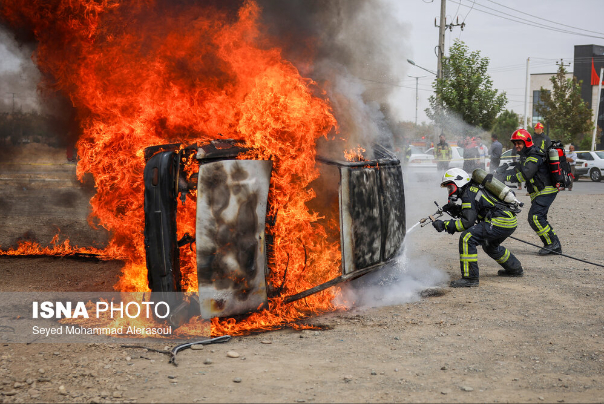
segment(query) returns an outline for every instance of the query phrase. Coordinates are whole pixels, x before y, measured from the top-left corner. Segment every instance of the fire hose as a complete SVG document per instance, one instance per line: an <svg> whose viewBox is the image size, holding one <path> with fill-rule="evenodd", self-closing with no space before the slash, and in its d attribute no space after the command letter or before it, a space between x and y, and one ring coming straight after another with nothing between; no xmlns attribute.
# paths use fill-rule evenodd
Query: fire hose
<svg viewBox="0 0 604 404"><path fill-rule="evenodd" d="M604 267L604 265L599 264L595 263L585 260L568 255L554 250L548 249L546 248L547 251L572 259L589 264L596 266L603 267ZM521 242L538 248L542 248L540 246L526 241L512 236L507 237Z"/></svg>
<svg viewBox="0 0 604 404"><path fill-rule="evenodd" d="M428 217L420 219L419 223L421 224L421 227L433 222L438 218L442 216L444 211L438 204L436 201L435 203L438 209L433 215L429 215ZM551 253L554 253L561 256L579 261L585 263L604 268L604 265L599 264L595 263L568 255L554 250L545 248ZM540 246L518 238L511 236L507 237L538 248L542 248ZM452 218L457 219L456 217L447 212Z"/></svg>
<svg viewBox="0 0 604 404"><path fill-rule="evenodd" d="M147 351L151 351L169 355L170 357L169 363L174 364L172 365L177 366L176 359L176 354L181 350L190 348L194 345L205 345L217 343L223 343L227 342L231 340L231 336L229 335L222 336L204 340L186 343L181 344L176 346L170 350L162 350L151 348L146 346L138 345L120 345L124 348L137 348L146 349Z"/></svg>

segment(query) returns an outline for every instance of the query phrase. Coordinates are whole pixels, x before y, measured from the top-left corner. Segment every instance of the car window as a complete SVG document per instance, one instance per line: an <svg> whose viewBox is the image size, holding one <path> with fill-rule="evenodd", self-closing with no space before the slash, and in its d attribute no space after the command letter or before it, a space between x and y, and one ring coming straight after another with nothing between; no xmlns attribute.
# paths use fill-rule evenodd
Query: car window
<svg viewBox="0 0 604 404"><path fill-rule="evenodd" d="M512 157L511 154L512 154L512 150L510 150L512 149L508 150L504 152L503 152L501 157L504 158L508 157Z"/></svg>
<svg viewBox="0 0 604 404"><path fill-rule="evenodd" d="M596 151L595 153L600 159L604 159L604 152L602 151Z"/></svg>
<svg viewBox="0 0 604 404"><path fill-rule="evenodd" d="M430 155L434 155L434 148L431 148L429 149L424 153Z"/></svg>
<svg viewBox="0 0 604 404"><path fill-rule="evenodd" d="M580 159L587 160L594 160L594 157L588 152L584 152L580 153L577 153L577 157Z"/></svg>
<svg viewBox="0 0 604 404"><path fill-rule="evenodd" d="M457 147L455 148L460 156L461 157L463 157L463 153L464 149L460 147Z"/></svg>

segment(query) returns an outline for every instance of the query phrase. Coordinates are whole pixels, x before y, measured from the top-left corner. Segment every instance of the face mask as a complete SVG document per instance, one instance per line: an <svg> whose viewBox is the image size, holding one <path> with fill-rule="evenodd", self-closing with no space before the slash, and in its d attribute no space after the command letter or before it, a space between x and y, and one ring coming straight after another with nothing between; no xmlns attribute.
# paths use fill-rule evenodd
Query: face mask
<svg viewBox="0 0 604 404"><path fill-rule="evenodd" d="M447 188L449 195L449 201L455 201L458 199L457 190L458 192L458 187L453 183L449 183L448 185L447 183Z"/></svg>

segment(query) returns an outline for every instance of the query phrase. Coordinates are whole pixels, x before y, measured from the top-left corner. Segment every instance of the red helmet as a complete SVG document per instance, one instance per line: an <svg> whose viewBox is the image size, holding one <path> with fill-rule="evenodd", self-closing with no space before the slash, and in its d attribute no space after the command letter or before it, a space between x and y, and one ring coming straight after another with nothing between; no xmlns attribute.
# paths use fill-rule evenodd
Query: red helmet
<svg viewBox="0 0 604 404"><path fill-rule="evenodd" d="M538 122L534 127L534 129L543 129L544 127L542 123Z"/></svg>
<svg viewBox="0 0 604 404"><path fill-rule="evenodd" d="M526 147L530 147L534 145L533 144L532 138L529 132L524 129L518 129L512 134L511 138L511 142L520 140L524 142Z"/></svg>

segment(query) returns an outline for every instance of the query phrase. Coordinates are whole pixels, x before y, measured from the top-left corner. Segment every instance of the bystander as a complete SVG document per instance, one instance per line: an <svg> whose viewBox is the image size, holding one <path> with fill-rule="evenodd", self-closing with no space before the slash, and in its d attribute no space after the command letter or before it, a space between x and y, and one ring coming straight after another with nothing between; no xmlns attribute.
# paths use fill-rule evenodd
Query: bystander
<svg viewBox="0 0 604 404"><path fill-rule="evenodd" d="M576 176L576 166L577 154L575 151L575 146L571 144L569 147L569 151L566 156L566 161L569 163L571 172L572 181L569 186L567 190L572 191L573 186L576 179L575 174Z"/></svg>
<svg viewBox="0 0 604 404"><path fill-rule="evenodd" d="M490 171L493 172L499 167L503 148L502 144L498 141L498 137L495 133L491 135L492 142L489 154L491 156L491 160Z"/></svg>

